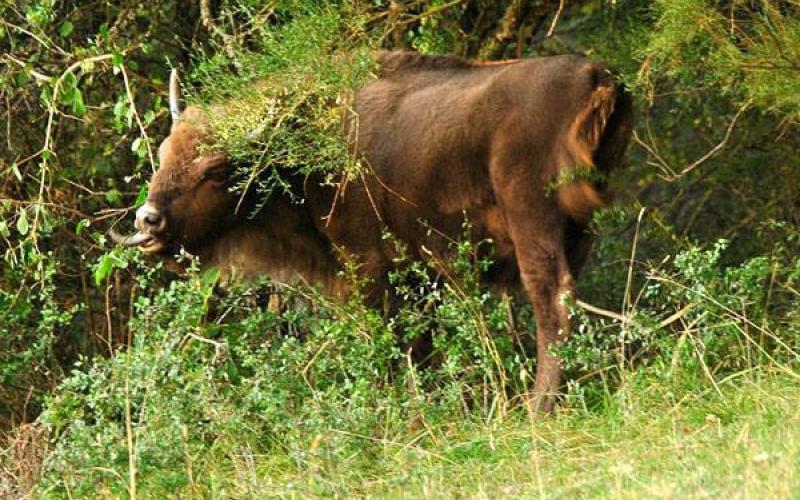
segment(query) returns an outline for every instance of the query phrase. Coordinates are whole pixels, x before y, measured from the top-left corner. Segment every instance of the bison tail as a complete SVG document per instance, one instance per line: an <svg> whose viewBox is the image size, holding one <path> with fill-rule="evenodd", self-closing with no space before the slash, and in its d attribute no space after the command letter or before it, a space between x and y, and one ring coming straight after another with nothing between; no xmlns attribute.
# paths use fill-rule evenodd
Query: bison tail
<svg viewBox="0 0 800 500"><path fill-rule="evenodd" d="M569 130L567 161L560 166L557 180L557 198L561 211L579 223L587 223L594 211L606 206L609 200L605 182L608 172L621 162L631 134L633 119L632 99L622 86L615 81L613 75L607 68L593 64L590 68L593 89L579 110Z"/></svg>

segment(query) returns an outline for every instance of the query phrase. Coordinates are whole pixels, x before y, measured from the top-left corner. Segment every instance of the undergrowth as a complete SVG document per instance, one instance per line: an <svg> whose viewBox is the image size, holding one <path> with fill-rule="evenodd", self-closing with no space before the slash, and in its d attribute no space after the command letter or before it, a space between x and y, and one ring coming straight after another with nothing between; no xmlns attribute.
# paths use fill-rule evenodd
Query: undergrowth
<svg viewBox="0 0 800 500"><path fill-rule="evenodd" d="M392 281L408 304L392 317L363 306L357 295L344 305L335 305L308 289L285 288L279 293L284 307L267 307L270 288L250 286L215 294L216 272L191 270L187 279L137 300L132 325L133 344L113 357L81 361L49 400L39 422L48 430L51 443L37 491L46 496L135 495L156 496L180 490L189 494L339 494L399 491L407 487L423 496L428 486L417 481L440 481L478 459L480 469L501 462L532 482L534 466L555 473L544 482L558 481L558 449L572 458L578 451L557 436L577 432L571 426L600 425L594 436L610 454L629 439L638 439L636 453L648 454L647 445L684 447L682 433L623 438L622 432L644 433L653 412L677 412L670 424L664 416L655 425L687 425L689 440L709 434L718 443L739 417L730 397L771 412L751 417L771 421L785 418L786 404L776 396L760 407L753 394L730 393L739 382L796 385L798 361L797 303L787 299L798 276L798 261L779 262L756 258L734 267L719 264L724 242L707 249L692 247L642 274L642 285L631 292L635 297L615 319L575 310L576 334L559 349L572 379L555 419L531 422L522 401L535 366L517 337L530 335L529 316L486 290L479 280L489 260L477 257L476 245L461 242L453 265L444 270L418 261L399 268ZM430 334L434 353L424 365L413 364L401 340ZM614 474L626 485L641 467L632 458L623 460ZM523 494L522 483L510 482L508 492ZM514 457L528 457L525 467L508 463ZM597 484L597 492L610 492L611 483ZM445 491L461 491L454 484Z"/></svg>

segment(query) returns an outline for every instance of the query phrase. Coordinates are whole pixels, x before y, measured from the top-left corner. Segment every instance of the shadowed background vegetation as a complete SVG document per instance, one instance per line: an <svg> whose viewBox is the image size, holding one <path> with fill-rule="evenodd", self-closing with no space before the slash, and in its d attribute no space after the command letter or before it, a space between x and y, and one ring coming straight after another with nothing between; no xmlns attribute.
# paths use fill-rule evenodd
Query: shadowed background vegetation
<svg viewBox="0 0 800 500"><path fill-rule="evenodd" d="M0 347L0 494L153 496L180 491L190 495L315 494L531 494L679 494L703 485L711 494L797 491L791 479L769 482L770 472L790 471L798 462L796 423L800 309L798 305L800 196L800 5L793 1L617 0L421 0L417 1L213 0L183 1L18 0L0 5ZM179 68L189 100L209 109L216 144L241 162L239 187L255 183L263 197L283 195L282 172L323 170L331 183L361 175L341 136L341 116L355 88L373 75L373 51L380 48L456 54L481 61L580 52L612 64L637 100L637 127L628 159L612 176L618 202L595 217L596 247L579 284L575 334L560 348L572 380L557 418L531 424L518 397L528 389L535 364L525 347L533 333L530 308L482 287L477 248L490 242L458 242L452 263L404 263L391 279L408 304L391 319L353 300L335 305L311 291L262 283L215 294L215 272L175 275L133 250L114 248L104 236L112 224L124 229L146 196L146 182L157 167L155 150L170 128L165 85L171 67ZM435 355L426 369L416 369L398 346L420 332L433 332ZM664 476L652 484L637 479L655 470ZM575 483L564 478L580 472L596 479ZM655 459L652 450L661 448L669 458ZM244 137L256 128L257 141Z"/></svg>

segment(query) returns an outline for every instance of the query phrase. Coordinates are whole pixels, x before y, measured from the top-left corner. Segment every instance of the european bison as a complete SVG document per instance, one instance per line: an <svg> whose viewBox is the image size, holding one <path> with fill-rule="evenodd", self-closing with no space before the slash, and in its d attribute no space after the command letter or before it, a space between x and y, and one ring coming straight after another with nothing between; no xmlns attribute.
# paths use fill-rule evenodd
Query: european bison
<svg viewBox="0 0 800 500"><path fill-rule="evenodd" d="M314 283L333 295L347 294L347 285L336 276L344 259L356 259L363 274L373 280L368 296L376 301L387 292L387 273L393 266L394 245L381 237L385 228L402 240L415 258L447 258L449 238L458 238L466 214L475 239L491 239L496 246L495 266L487 278L500 286L515 287L521 281L534 307L537 330L537 369L532 407L549 412L562 380L561 364L547 349L570 333L570 323L563 297L574 294L575 281L590 248L590 236L585 229L592 213L606 203L605 175L622 160L632 128L632 101L605 66L575 55L486 63L472 62L451 56L431 56L410 52L383 52L377 78L356 92L354 107L358 127L350 127L351 143L370 171L362 183L351 183L344 192L323 184L321 176L294 177L295 192L304 193L305 203L297 204L275 193L253 218L245 209L236 210L239 195L228 191L232 167L223 154L201 155L197 148L209 137L208 122L200 108L181 110L178 80L173 72L170 94L173 128L159 148L160 167L150 183L147 203L136 211L136 235L116 240L150 254L174 255L181 246L204 263L241 276L267 274L277 281Z"/></svg>

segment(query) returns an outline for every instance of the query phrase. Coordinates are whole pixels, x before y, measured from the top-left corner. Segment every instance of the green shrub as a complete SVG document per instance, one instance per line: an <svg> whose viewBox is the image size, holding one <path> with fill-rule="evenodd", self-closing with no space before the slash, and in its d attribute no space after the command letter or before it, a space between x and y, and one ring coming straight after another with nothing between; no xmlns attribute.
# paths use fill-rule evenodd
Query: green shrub
<svg viewBox="0 0 800 500"><path fill-rule="evenodd" d="M191 486L186 457L191 457L198 482L204 461L230 460L244 448L258 454L290 449L290 455L305 453L318 435L336 430L370 437L382 429L412 426L413 420L438 415L491 418L504 415L510 407L508 390L521 390L518 374L529 369L514 352L508 332L508 303L498 300L479 284L479 270L489 262L476 259L474 247L466 242L458 244L458 256L444 281L434 278L441 270L415 261L392 276L399 293L408 294L406 305L388 322L380 311L364 307L358 294L344 304L332 304L312 290L287 288L281 294L283 302L294 305L278 312L260 306L265 288L233 288L220 297L212 295L217 273L191 271L187 280L175 281L162 291L137 299L135 316L130 321L134 343L113 357L80 362L50 399L40 420L51 429L55 447L48 458L43 488L68 488L74 494L87 494L100 488L116 494L124 494L133 469L138 487L161 491ZM432 335L435 362L421 372L401 349L402 341L420 335ZM334 447L333 453L348 452Z"/></svg>
<svg viewBox="0 0 800 500"><path fill-rule="evenodd" d="M577 373L604 373L601 397L607 399L609 386L616 387L624 380L624 371L633 371L643 366L651 366L649 373L671 378L676 372L685 377L703 379L714 385L716 380L762 367L797 366L800 356L797 317L799 310L794 287L800 262L794 254L785 254L785 247L776 246L773 255L753 257L737 265L723 265L722 260L728 241L721 240L707 249L694 245L647 268L638 278L639 287L631 291L621 313L592 316L578 306L573 307L578 331L559 349L567 367Z"/></svg>

